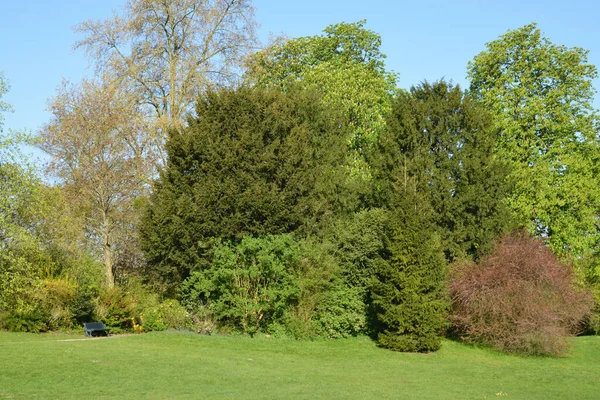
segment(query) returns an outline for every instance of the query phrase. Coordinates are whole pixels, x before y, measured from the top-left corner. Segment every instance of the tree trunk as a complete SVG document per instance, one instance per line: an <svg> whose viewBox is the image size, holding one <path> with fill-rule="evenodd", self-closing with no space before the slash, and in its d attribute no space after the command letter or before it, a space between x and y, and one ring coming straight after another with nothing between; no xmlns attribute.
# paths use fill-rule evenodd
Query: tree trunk
<svg viewBox="0 0 600 400"><path fill-rule="evenodd" d="M110 225L108 219L104 218L104 257L106 286L110 289L110 288L114 288L114 277L112 267L112 256L110 238Z"/></svg>

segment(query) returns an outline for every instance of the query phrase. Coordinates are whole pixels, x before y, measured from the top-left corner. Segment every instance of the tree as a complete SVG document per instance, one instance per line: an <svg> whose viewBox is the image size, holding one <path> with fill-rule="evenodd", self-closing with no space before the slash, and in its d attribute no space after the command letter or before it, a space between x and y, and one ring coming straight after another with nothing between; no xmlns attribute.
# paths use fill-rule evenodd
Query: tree
<svg viewBox="0 0 600 400"><path fill-rule="evenodd" d="M510 227L510 217L503 203L508 188L505 179L508 172L505 165L497 160L493 154L494 136L491 117L468 93L463 93L460 87L441 81L432 84L424 83L398 95L392 105L392 111L387 121L387 128L380 136L377 151L371 158L377 184L379 201L388 207L394 207L396 184L414 184L413 190L426 198L431 205L434 215L431 220L435 224L448 260L468 256L477 258L488 250L496 237Z"/></svg>
<svg viewBox="0 0 600 400"><path fill-rule="evenodd" d="M2 132L3 128L3 124L4 118L3 113L12 110L12 107L7 103L1 100L3 95L7 93L9 91L10 87L8 83L4 78L3 74L0 70L0 133Z"/></svg>
<svg viewBox="0 0 600 400"><path fill-rule="evenodd" d="M150 176L151 165L147 161L152 158L147 151L152 147L144 133L147 128L145 120L129 97L112 86L84 80L79 88L64 82L57 95L49 104L54 119L39 132L40 147L52 157L50 168L63 182L67 200L72 207L87 215L86 230L88 238L102 249L105 267L106 285L111 288L114 284L113 265L119 244L118 237L123 232L122 227L133 219L133 199L148 192L143 177Z"/></svg>
<svg viewBox="0 0 600 400"><path fill-rule="evenodd" d="M153 109L159 128L181 125L199 94L216 83L234 79L237 67L245 55L255 44L255 30L254 11L249 0L128 0L123 15L115 14L112 19L101 21L86 21L74 29L86 37L75 44L74 48L83 48L88 56L96 62L97 70L108 73L120 85L124 85L137 95L137 100ZM161 135L156 139L161 141L161 149L166 136Z"/></svg>
<svg viewBox="0 0 600 400"><path fill-rule="evenodd" d="M20 150L22 144L28 143L28 138L19 132L11 132L10 136L1 135L3 128L3 112L12 110L11 105L1 100L2 96L9 91L9 86L0 73L0 314L11 311L20 312L30 312L35 306L35 295L40 283L40 270L49 262L36 237L37 220L43 208L39 189L40 183L34 169Z"/></svg>
<svg viewBox="0 0 600 400"><path fill-rule="evenodd" d="M497 133L495 146L499 157L510 162L511 177L515 185L507 200L508 205L530 232L547 240L553 251L563 259L571 257L576 260L589 255L597 247L600 236L596 221L600 211L600 196L598 152L598 118L592 107L594 91L591 81L598 77L597 69L587 61L587 50L556 45L542 35L535 23L509 32L487 44L487 48L469 63L468 72L472 90L486 107L492 112Z"/></svg>
<svg viewBox="0 0 600 400"><path fill-rule="evenodd" d="M355 206L355 200L346 187L346 169L342 166L345 155L344 134L334 110L324 109L316 93L293 89L287 94L274 90L243 87L237 90L211 91L200 98L196 108L197 117L188 119L188 127L179 132L173 131L167 146L168 164L157 183L141 228L142 244L150 265L150 274L167 283L171 290L188 275L189 271L207 267L212 246L219 240L238 240L247 235L258 237L295 232L314 233L327 224L331 216Z"/></svg>
<svg viewBox="0 0 600 400"><path fill-rule="evenodd" d="M389 112L391 95L396 90L396 76L386 71L384 64L385 55L380 51L381 39L379 35L364 28L365 20L354 23L344 23L328 26L324 31L324 35L298 38L283 42L278 42L251 57L246 74L247 81L258 86L267 87L285 88L299 83L322 93L322 101L326 104L341 109L349 127L346 138L350 153L351 165L357 173L367 173L363 157L365 152L376 142L378 134L385 126L384 116Z"/></svg>
<svg viewBox="0 0 600 400"><path fill-rule="evenodd" d="M411 179L397 184L392 207L389 211L387 227L388 235L386 246L386 262L376 264L376 279L372 289L372 302L376 316L376 327L379 345L396 351L425 352L438 350L441 344L441 336L447 325L445 318L449 304L445 295L445 286L447 267L439 236L436 232L432 209L427 198L414 191L414 185Z"/></svg>

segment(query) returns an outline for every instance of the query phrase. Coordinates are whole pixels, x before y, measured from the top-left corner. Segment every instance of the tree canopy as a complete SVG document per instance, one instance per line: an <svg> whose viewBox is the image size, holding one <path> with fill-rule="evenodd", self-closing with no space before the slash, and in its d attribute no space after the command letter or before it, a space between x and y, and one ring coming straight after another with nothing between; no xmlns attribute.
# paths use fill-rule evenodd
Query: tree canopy
<svg viewBox="0 0 600 400"><path fill-rule="evenodd" d="M251 57L246 75L248 81L261 87L277 87L285 90L286 86L300 84L322 93L322 102L340 109L345 114L348 128L346 141L349 147L351 164L357 172L365 172L363 158L364 154L375 142L385 123L384 117L389 110L391 96L396 89L396 76L385 69L384 60L386 56L380 51L381 37L374 32L364 28L365 20L354 23L342 23L329 26L325 29L323 35L304 37L276 43Z"/></svg>
<svg viewBox="0 0 600 400"><path fill-rule="evenodd" d="M193 106L198 95L214 85L235 81L240 73L239 68L243 58L256 46L254 11L250 0L187 0L169 1L147 0L128 0L122 13L115 13L113 17L104 21L86 21L75 27L75 31L84 35L83 39L75 43L75 48L82 48L95 64L98 73L115 83L128 89L140 103L146 105L153 113L155 125L153 132L157 148L163 152L166 139L166 128L174 126L181 126L185 121L186 114L193 111Z"/></svg>
<svg viewBox="0 0 600 400"><path fill-rule="evenodd" d="M592 82L598 75L596 68L588 62L587 51L577 47L571 48L554 44L542 34L535 24L531 24L509 32L486 45L487 49L475 57L467 69L472 91L492 113L497 133L495 146L499 157L510 162L514 187L507 200L508 205L530 232L546 238L558 256L576 258L588 254L597 246L599 235L597 220L600 210L600 192L598 162L598 117L591 104L595 93Z"/></svg>
<svg viewBox="0 0 600 400"><path fill-rule="evenodd" d="M65 184L64 189L72 209L78 210L86 215L85 227L89 237L104 256L106 280L108 287L114 286L113 265L119 244L117 239L135 218L133 211L133 199L147 193L148 187L144 182L152 173L151 156L147 153L153 147L147 143L148 137L143 133L148 126L134 103L121 91L114 86L92 81L85 81L78 87L65 82L57 95L50 103L53 120L39 131L39 146L51 156L50 170Z"/></svg>
<svg viewBox="0 0 600 400"><path fill-rule="evenodd" d="M293 232L300 229L314 232L334 213L352 206L353 201L345 187L347 180L343 162L345 156L344 131L334 110L324 110L317 93L292 89L287 95L277 90L244 88L234 90L224 89L208 93L199 100L195 117L188 120L188 127L180 132L172 131L167 147L169 157L166 169L157 183L141 229L142 241L153 270L175 283L185 277L189 269L203 268L211 240L240 239L245 235L260 236Z"/></svg>
<svg viewBox="0 0 600 400"><path fill-rule="evenodd" d="M3 74L0 70L0 133L2 132L3 128L4 117L3 113L12 110L11 105L2 100L2 96L9 91L10 87L8 83L4 78Z"/></svg>
<svg viewBox="0 0 600 400"><path fill-rule="evenodd" d="M396 207L391 202L395 197L395 192L408 190L425 194L435 213L432 220L438 227L445 251L450 260L468 255L477 257L486 252L494 238L510 226L510 218L503 203L508 187L505 179L508 172L505 164L498 161L493 154L494 138L491 116L475 100L470 94L462 92L460 88L444 81L425 83L399 94L393 103L386 130L381 134L377 150L372 157L380 199L387 207Z"/></svg>

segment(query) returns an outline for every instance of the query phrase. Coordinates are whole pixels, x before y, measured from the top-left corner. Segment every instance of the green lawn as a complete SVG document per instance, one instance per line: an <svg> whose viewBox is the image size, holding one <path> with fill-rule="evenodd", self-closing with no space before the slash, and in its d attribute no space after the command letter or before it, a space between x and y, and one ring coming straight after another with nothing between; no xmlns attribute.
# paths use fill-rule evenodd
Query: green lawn
<svg viewBox="0 0 600 400"><path fill-rule="evenodd" d="M84 336L19 334L0 332L0 398L15 398L19 399L114 398L198 399L202 398L361 399L399 398L404 399L489 399L501 397L520 399L600 399L600 337L575 338L571 356L559 359L517 357L446 341L439 352L431 354L401 354L377 348L374 343L365 338L331 341L303 342L265 338L227 337L208 337L186 333L168 332L95 339L73 340Z"/></svg>

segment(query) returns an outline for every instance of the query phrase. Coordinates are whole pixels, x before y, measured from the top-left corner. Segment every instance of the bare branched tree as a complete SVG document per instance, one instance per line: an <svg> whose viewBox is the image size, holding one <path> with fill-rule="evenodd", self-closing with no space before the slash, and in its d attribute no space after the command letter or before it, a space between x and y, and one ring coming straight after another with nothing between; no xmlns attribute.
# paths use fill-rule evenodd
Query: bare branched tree
<svg viewBox="0 0 600 400"><path fill-rule="evenodd" d="M239 67L245 57L256 45L254 10L250 0L129 0L124 9L123 15L114 12L113 18L105 21L87 21L75 27L75 31L86 37L74 45L75 49L83 48L88 56L95 64L98 72L107 72L122 85L126 85L137 95L140 102L149 106L154 112L160 129L181 124L187 112L191 111L198 94L215 84L236 80L239 75Z"/></svg>

